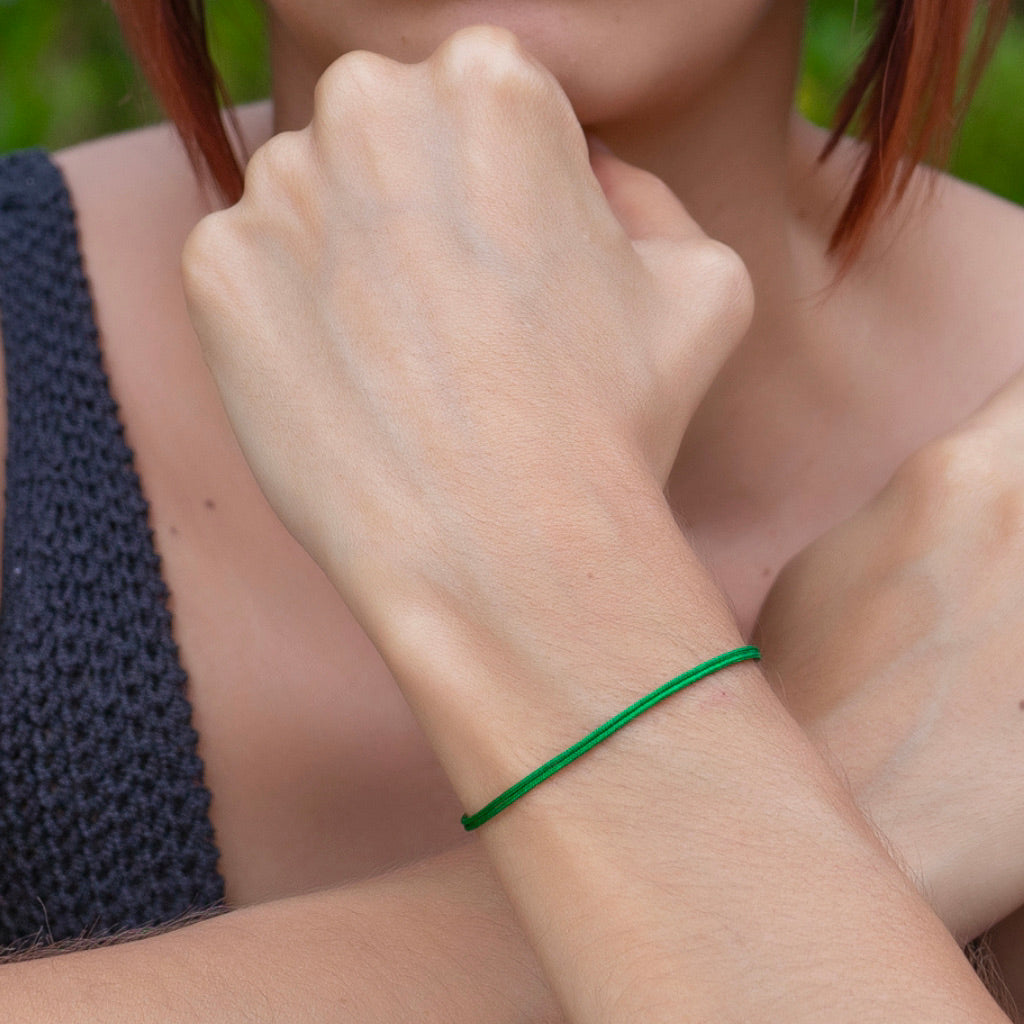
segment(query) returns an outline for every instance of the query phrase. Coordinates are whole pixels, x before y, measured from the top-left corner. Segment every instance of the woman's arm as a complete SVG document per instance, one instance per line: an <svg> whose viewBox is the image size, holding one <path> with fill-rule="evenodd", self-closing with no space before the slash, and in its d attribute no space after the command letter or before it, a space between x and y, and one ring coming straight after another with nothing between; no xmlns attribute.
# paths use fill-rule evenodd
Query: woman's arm
<svg viewBox="0 0 1024 1024"><path fill-rule="evenodd" d="M771 696L756 670L735 668L660 706L483 827L483 839L569 1019L578 1021L661 1020L912 1021L1003 1020L950 938L861 818L846 792ZM424 658L398 675L411 683L432 734L443 736L449 770L470 811L675 671L740 643L712 588L666 518L659 534L650 522L635 543L646 555L637 566L622 568L623 557L588 546L573 553L605 574L608 595L574 593L570 613L545 627L542 659L516 656L530 642L469 641L466 660ZM452 678L472 678L472 716L447 694ZM612 626L604 613L586 629L592 610L616 602L629 608ZM453 625L439 631L447 648L461 631ZM455 617L480 629L479 615ZM508 629L494 624L489 637Z"/></svg>
<svg viewBox="0 0 1024 1024"><path fill-rule="evenodd" d="M764 605L758 631L769 675L789 710L843 772L858 803L904 858L937 913L962 942L974 937L1024 903L1024 802L1019 771L1024 757L1024 377L1022 373L959 428L913 455L872 503L800 554L783 572Z"/></svg>
<svg viewBox="0 0 1024 1024"><path fill-rule="evenodd" d="M474 843L411 867L347 888L252 907L137 941L0 966L0 1018L22 1024L164 1024L201 1020L205 1024L251 1024L254 1020L350 1024L411 1021L441 1024L555 1024L562 1019L478 844Z"/></svg>
<svg viewBox="0 0 1024 1024"><path fill-rule="evenodd" d="M326 568L384 654L470 811L679 670L740 643L724 603L681 536L659 489L688 416L750 314L745 277L650 177L595 156L610 209L588 167L582 137L558 85L503 33L473 29L453 36L426 64L409 68L363 54L344 58L322 79L313 125L258 155L241 206L202 225L187 250L186 269L194 319L247 454L281 516ZM732 668L654 710L486 825L483 842L569 1019L579 1022L720 1020L1005 1022L943 927L885 852L838 782L753 669Z"/></svg>

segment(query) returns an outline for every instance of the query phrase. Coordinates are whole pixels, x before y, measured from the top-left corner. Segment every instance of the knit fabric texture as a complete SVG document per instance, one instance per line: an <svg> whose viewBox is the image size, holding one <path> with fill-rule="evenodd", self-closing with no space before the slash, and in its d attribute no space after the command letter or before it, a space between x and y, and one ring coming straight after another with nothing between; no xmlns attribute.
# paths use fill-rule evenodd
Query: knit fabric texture
<svg viewBox="0 0 1024 1024"><path fill-rule="evenodd" d="M223 888L191 713L143 495L103 367L88 284L83 271L72 204L60 173L43 152L31 151L0 159L0 319L6 356L8 444L0 626L0 947L97 935L166 922L223 901Z"/></svg>

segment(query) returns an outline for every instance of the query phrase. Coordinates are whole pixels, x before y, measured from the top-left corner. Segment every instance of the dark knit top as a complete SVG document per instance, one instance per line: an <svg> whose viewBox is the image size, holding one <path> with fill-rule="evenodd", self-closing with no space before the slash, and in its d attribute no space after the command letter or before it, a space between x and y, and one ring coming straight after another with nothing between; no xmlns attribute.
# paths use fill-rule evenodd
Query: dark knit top
<svg viewBox="0 0 1024 1024"><path fill-rule="evenodd" d="M0 318L6 357L8 445L0 618L0 946L100 934L167 921L223 900L206 790L161 576L147 520L148 512L101 361L89 289L81 264L74 212L60 173L43 153L32 151L0 159Z"/></svg>

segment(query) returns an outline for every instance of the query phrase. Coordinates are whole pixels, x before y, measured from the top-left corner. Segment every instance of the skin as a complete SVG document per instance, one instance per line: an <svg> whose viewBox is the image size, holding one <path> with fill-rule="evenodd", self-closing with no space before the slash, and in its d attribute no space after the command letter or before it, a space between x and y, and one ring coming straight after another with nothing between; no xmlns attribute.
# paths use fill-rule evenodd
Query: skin
<svg viewBox="0 0 1024 1024"><path fill-rule="evenodd" d="M1024 470L1024 375L1019 375L955 433L925 446L902 466L881 493L860 512L810 546L784 569L763 607L756 633L774 684L788 709L827 753L880 830L898 844L898 852L953 933L963 940L976 936L1024 902L1024 878L1019 855L1024 813L1015 766L1024 754L1024 700L1019 669L1024 598L1020 591Z"/></svg>
<svg viewBox="0 0 1024 1024"><path fill-rule="evenodd" d="M752 316L750 281L735 253L707 238L658 179L605 153L591 154L558 82L505 31L489 27L456 32L425 63L410 67L375 55L350 54L322 76L310 128L281 135L254 157L243 201L205 220L190 237L183 260L190 311L241 444L281 519L325 569L388 662L466 807L478 806L500 786L671 672L741 639L721 595L681 534L664 492L665 477L692 411ZM662 708L491 821L480 837L566 1017L575 1024L764 1019L841 1021L1005 1021L949 935L887 853L803 733L747 662ZM495 125L518 142L506 148Z"/></svg>
<svg viewBox="0 0 1024 1024"><path fill-rule="evenodd" d="M652 4L623 24L609 9L509 8L486 5L335 9L274 3L275 108L246 115L253 149L276 128L298 127L309 117L314 80L332 58L350 47L376 48L404 60L421 57L462 23L487 19L512 26L564 84L581 117L625 158L656 171L686 202L699 225L740 253L755 285L754 323L690 426L670 487L676 506L748 629L775 575L789 557L868 500L909 453L967 416L1023 362L1018 268L1024 257L1024 231L1018 211L966 187L943 181L932 199L878 232L857 267L832 290L833 267L821 256L851 153L817 168L818 134L788 116L800 19L792 5L735 4L695 29L673 3ZM461 806L380 658L320 570L283 529L262 498L234 441L185 314L177 263L188 231L208 209L164 129L84 146L59 157L75 193L110 373L153 512L157 541L174 598L175 628L190 681L229 894L240 905L348 880L458 844ZM609 68L609 37L621 48ZM684 45L694 60L677 60Z"/></svg>
<svg viewBox="0 0 1024 1024"><path fill-rule="evenodd" d="M254 1020L285 1020L295 1024L373 1024L380 1021L424 1021L430 1024L468 1024L485 1019L500 1024L561 1024L562 1018L481 852L474 844L358 885L262 904L142 940L12 964L0 968L0 1005L9 1017L30 1024L45 1024L60 1019L82 1024L250 1024Z"/></svg>

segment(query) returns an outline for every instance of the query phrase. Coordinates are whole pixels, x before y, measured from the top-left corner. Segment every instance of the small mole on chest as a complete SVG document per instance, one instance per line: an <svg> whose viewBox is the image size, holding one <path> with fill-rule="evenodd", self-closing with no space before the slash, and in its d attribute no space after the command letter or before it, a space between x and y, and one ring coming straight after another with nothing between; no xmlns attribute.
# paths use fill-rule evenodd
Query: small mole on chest
<svg viewBox="0 0 1024 1024"><path fill-rule="evenodd" d="M209 498L204 500L204 507L211 511L215 509L215 504L213 500Z"/></svg>

